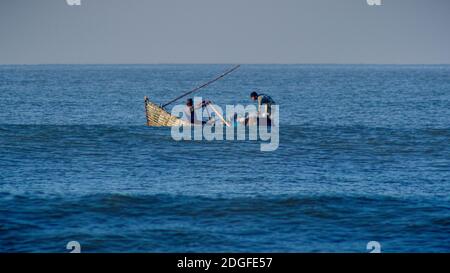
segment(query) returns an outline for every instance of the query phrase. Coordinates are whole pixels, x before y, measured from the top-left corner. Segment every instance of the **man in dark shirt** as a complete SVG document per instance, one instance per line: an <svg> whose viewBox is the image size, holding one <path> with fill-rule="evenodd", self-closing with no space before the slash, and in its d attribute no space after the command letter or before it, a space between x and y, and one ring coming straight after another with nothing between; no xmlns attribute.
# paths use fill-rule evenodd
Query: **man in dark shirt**
<svg viewBox="0 0 450 273"><path fill-rule="evenodd" d="M258 116L261 116L270 118L271 116L271 109L272 105L276 104L274 100L269 96L264 94L258 94L257 92L253 91L250 95L251 99L258 102Z"/></svg>

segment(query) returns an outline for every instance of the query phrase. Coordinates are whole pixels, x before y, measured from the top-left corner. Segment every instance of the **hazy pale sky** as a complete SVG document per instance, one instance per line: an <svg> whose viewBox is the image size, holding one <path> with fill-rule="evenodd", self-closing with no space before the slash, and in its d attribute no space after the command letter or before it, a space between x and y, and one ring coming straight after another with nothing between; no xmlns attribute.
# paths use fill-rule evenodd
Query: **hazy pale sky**
<svg viewBox="0 0 450 273"><path fill-rule="evenodd" d="M68 6L65 0L0 0L0 64L94 63L406 63L450 63L450 0L382 0L383 5L378 7L367 5L366 0L81 0L81 6Z"/></svg>

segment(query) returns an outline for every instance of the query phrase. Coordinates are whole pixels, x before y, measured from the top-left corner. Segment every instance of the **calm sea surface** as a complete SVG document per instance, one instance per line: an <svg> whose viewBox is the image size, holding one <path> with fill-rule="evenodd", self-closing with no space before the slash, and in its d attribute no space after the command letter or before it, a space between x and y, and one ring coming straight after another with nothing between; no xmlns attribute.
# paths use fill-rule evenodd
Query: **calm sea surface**
<svg viewBox="0 0 450 273"><path fill-rule="evenodd" d="M84 252L366 252L367 241L379 241L384 252L450 252L450 66L288 65L243 65L237 72L197 93L222 105L239 103L248 104L250 90L257 88L272 96L280 105L280 145L277 151L265 153L260 151L260 141L175 142L171 137L169 128L145 128L143 96L148 95L153 102L163 103L228 69L228 65L52 65L48 66L0 66L0 252L66 252L67 241L79 241Z"/></svg>

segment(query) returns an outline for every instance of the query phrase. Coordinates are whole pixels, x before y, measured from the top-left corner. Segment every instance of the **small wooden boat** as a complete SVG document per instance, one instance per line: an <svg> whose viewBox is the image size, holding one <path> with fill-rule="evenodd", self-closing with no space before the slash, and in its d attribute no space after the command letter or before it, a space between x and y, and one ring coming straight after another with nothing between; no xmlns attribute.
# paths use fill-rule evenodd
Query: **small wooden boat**
<svg viewBox="0 0 450 273"><path fill-rule="evenodd" d="M168 127L177 126L190 125L189 121L183 120L173 115L172 115L160 106L150 101L146 95L144 99L147 123L147 126L158 127ZM249 117L240 118L237 122L247 126L256 125L261 126L259 125L271 126L271 119L254 116L247 116ZM208 106L212 108L210 109L217 114L216 115L221 122L226 126L230 127L231 125L230 121L225 120L221 113L217 111L213 105L209 104ZM216 119L210 119L213 123Z"/></svg>

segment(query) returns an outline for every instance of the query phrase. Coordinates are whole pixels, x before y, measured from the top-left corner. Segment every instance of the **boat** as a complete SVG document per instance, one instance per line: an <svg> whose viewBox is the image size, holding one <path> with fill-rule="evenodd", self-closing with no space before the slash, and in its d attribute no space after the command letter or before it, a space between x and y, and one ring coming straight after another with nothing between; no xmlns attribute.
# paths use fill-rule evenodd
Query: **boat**
<svg viewBox="0 0 450 273"><path fill-rule="evenodd" d="M163 107L151 102L147 96L145 96L144 99L146 115L147 122L147 126L156 127L167 127L189 125L191 124L187 121L179 118L173 115L166 111ZM243 124L246 126L256 125L261 126L259 125L271 126L271 122L270 119L254 116L249 116L245 117L241 117L238 122ZM208 104L211 110L216 113L217 118L227 127L232 127L231 123L225 119L222 115L214 106L214 104ZM210 119L213 123L216 119Z"/></svg>

